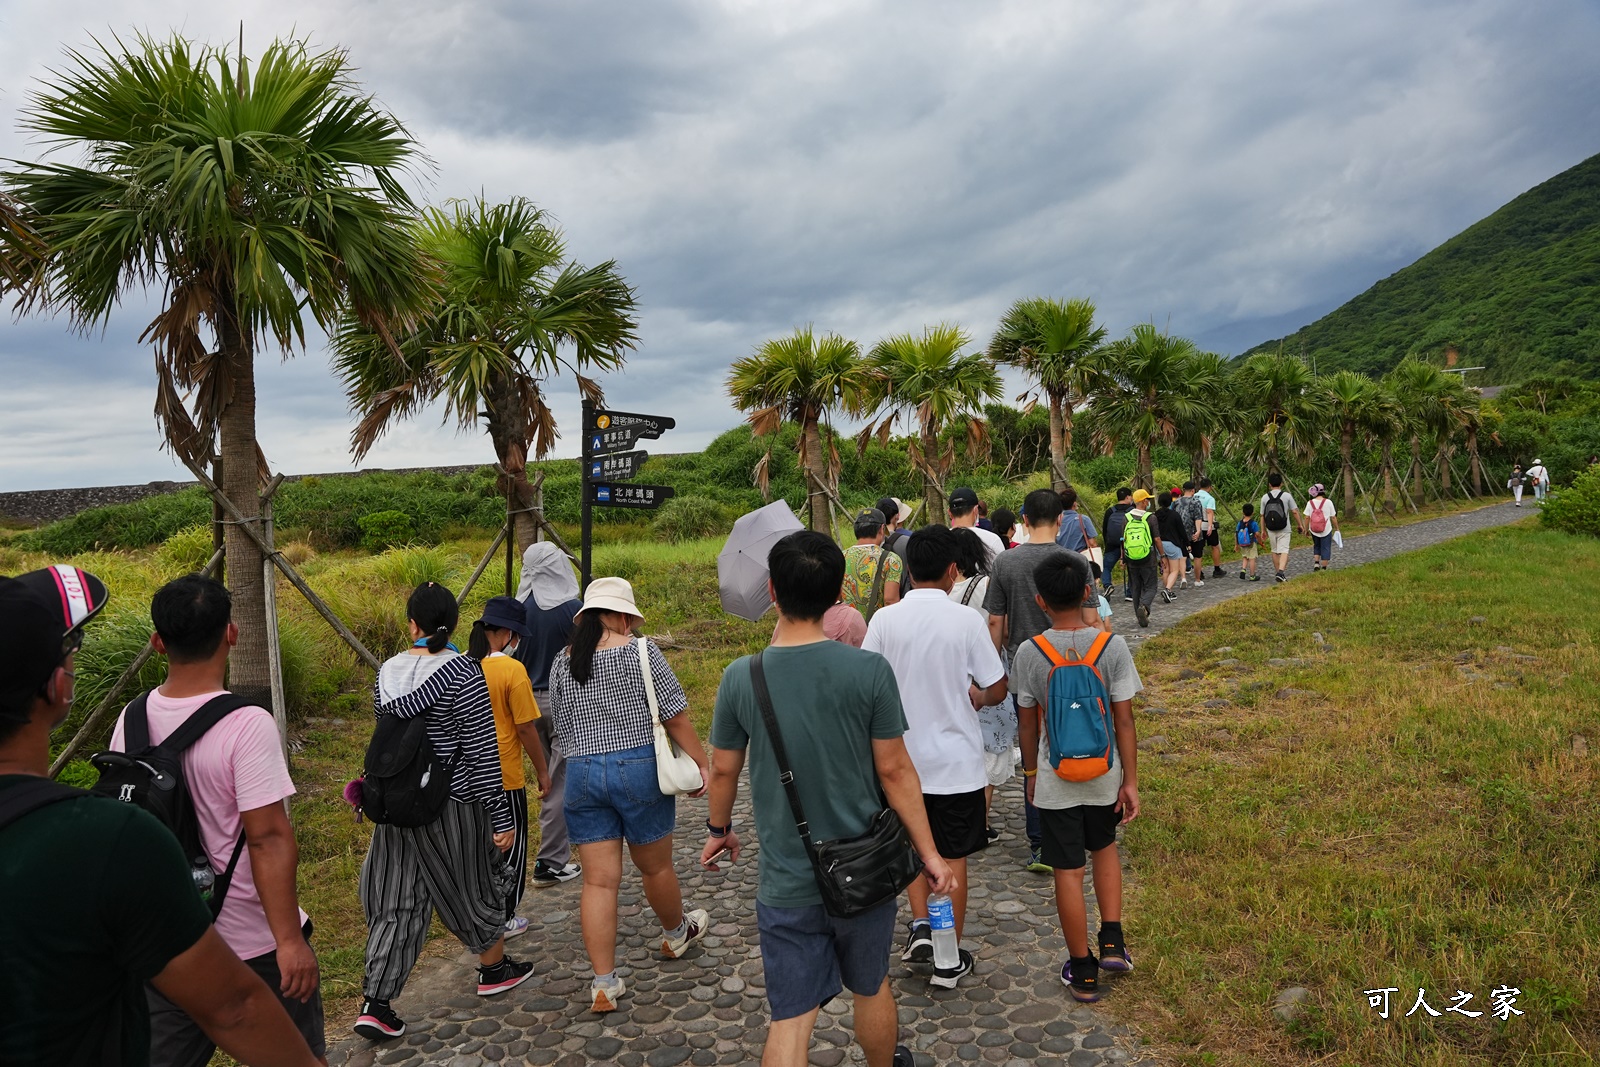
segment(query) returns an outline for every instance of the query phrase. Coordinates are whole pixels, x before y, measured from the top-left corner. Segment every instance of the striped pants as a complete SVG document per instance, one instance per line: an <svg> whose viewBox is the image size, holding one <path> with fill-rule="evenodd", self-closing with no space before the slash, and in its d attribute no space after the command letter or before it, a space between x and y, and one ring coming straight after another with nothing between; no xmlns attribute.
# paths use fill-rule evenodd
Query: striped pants
<svg viewBox="0 0 1600 1067"><path fill-rule="evenodd" d="M503 854L512 882L504 903L503 919L508 920L514 917L523 897L526 884L530 824L526 789L506 790L515 826L515 840L509 853Z"/></svg>
<svg viewBox="0 0 1600 1067"><path fill-rule="evenodd" d="M494 846L488 814L480 803L464 803L451 798L437 821L422 827L375 826L371 844L361 870L359 892L369 931L366 949L364 992L368 998L390 1000L400 994L425 942L433 910L437 910L443 925L474 953L482 954L500 941L510 878L503 854Z"/></svg>

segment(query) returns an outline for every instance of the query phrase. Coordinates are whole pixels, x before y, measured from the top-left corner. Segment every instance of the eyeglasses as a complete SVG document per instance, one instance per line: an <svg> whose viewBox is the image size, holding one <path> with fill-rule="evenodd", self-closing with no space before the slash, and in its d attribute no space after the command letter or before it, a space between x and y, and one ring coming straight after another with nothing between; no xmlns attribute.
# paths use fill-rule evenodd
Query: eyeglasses
<svg viewBox="0 0 1600 1067"><path fill-rule="evenodd" d="M82 627L76 627L68 632L63 638L60 662L64 662L66 658L74 653L82 647L84 640L84 635Z"/></svg>

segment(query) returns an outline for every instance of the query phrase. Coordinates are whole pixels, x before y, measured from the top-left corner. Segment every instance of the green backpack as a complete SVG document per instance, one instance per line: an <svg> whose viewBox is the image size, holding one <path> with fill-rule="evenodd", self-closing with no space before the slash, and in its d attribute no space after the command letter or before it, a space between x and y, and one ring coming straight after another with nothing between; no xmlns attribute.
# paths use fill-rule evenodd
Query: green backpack
<svg viewBox="0 0 1600 1067"><path fill-rule="evenodd" d="M1148 514L1142 516L1129 512L1123 535L1123 546L1125 558L1140 562L1149 556L1153 547L1153 539L1150 528Z"/></svg>

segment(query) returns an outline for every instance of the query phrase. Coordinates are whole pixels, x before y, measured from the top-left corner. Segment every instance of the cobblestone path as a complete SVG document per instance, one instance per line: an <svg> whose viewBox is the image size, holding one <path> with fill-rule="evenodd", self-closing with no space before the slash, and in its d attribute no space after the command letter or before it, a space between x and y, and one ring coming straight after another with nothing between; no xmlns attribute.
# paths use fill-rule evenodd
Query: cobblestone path
<svg viewBox="0 0 1600 1067"><path fill-rule="evenodd" d="M712 924L708 936L682 960L668 961L658 955L660 929L643 899L636 871L627 865L620 898L619 969L630 987L619 1010L600 1017L588 1011L589 968L578 928L579 883L528 892L521 911L532 923L526 936L508 943L511 954L536 962L534 978L499 998L477 998L472 956L424 958L396 1005L409 1031L398 1041L374 1043L341 1032L349 1020L330 1020L330 1065L396 1064L477 1067L495 1063L570 1066L605 1063L634 1067L755 1063L768 1020L754 914L757 850L745 782L735 816L748 848L738 864L710 874L697 863L705 801L680 801L677 864L688 905L707 908ZM932 989L925 971L895 963L890 973L901 1021L901 1040L915 1051L918 1065L976 1063L1085 1067L1158 1062L1115 1017L1118 983L1138 978L1102 976L1105 1000L1091 1007L1074 1003L1058 979L1066 948L1056 919L1051 877L1026 872L1020 776L996 795L993 822L1001 838L969 861L970 901L964 946L974 952L977 969L954 991ZM1501 505L1352 538L1334 557L1335 568L1374 560L1523 518L1530 512ZM1137 628L1119 589L1115 602L1118 631L1140 641L1184 617L1233 596L1275 587L1269 576L1263 583L1239 582L1236 561L1229 576L1183 592L1176 604L1156 606L1148 631ZM849 992L823 1010L809 1060L820 1067L864 1062L850 1032ZM1309 548L1294 551L1290 574L1309 572ZM1130 948L1138 961L1137 925L1130 928ZM901 927L910 915L902 901Z"/></svg>

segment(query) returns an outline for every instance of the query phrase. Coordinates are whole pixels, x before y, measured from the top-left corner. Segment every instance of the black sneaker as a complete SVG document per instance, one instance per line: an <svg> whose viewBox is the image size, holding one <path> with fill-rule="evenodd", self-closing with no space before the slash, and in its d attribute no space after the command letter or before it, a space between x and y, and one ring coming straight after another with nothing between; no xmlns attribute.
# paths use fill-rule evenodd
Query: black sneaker
<svg viewBox="0 0 1600 1067"><path fill-rule="evenodd" d="M479 966L477 992L479 996L492 996L505 992L527 980L531 975L534 965L530 962L518 961L506 955L498 964L489 967Z"/></svg>
<svg viewBox="0 0 1600 1067"><path fill-rule="evenodd" d="M1248 580L1248 572L1241 570L1239 573L1239 578L1242 580Z"/></svg>
<svg viewBox="0 0 1600 1067"><path fill-rule="evenodd" d="M578 877L581 873L581 868L576 863L569 863L559 868L540 859L535 863L531 878L534 888L549 888L569 881Z"/></svg>
<svg viewBox="0 0 1600 1067"><path fill-rule="evenodd" d="M1225 570L1220 566L1214 566L1212 577L1217 578L1225 577Z"/></svg>
<svg viewBox="0 0 1600 1067"><path fill-rule="evenodd" d="M1061 980L1075 1000L1086 1003L1096 1002L1101 998L1098 989L1098 963L1092 955L1080 960L1070 960L1061 968Z"/></svg>
<svg viewBox="0 0 1600 1067"><path fill-rule="evenodd" d="M991 827L986 827L985 832L987 841L992 842L998 839L1000 832Z"/></svg>
<svg viewBox="0 0 1600 1067"><path fill-rule="evenodd" d="M932 976L929 980L930 985L945 989L956 989L959 979L972 972L974 965L974 959L971 953L964 949L958 949L958 962L956 966L948 969L936 967Z"/></svg>
<svg viewBox="0 0 1600 1067"><path fill-rule="evenodd" d="M1287 581L1287 576L1285 572L1281 571L1277 571L1275 574L1275 580L1281 583Z"/></svg>
<svg viewBox="0 0 1600 1067"><path fill-rule="evenodd" d="M1148 610L1143 604L1136 605L1135 612L1138 623L1141 628L1148 628L1149 624L1149 614Z"/></svg>
<svg viewBox="0 0 1600 1067"><path fill-rule="evenodd" d="M915 1067L915 1059L913 1054L905 1045L895 1045L892 1067Z"/></svg>
<svg viewBox="0 0 1600 1067"><path fill-rule="evenodd" d="M353 1026L354 1033L372 1040L387 1040L403 1036L407 1030L405 1024L393 1010L388 1001L369 998L364 1001L361 1013Z"/></svg>
<svg viewBox="0 0 1600 1067"><path fill-rule="evenodd" d="M930 963L933 958L933 945L931 937L931 924L926 920L913 920L909 925L907 943L901 957L902 962Z"/></svg>
<svg viewBox="0 0 1600 1067"><path fill-rule="evenodd" d="M1120 934L1113 935L1102 929L1100 936L1100 968L1108 972L1127 973L1134 969L1133 963Z"/></svg>

